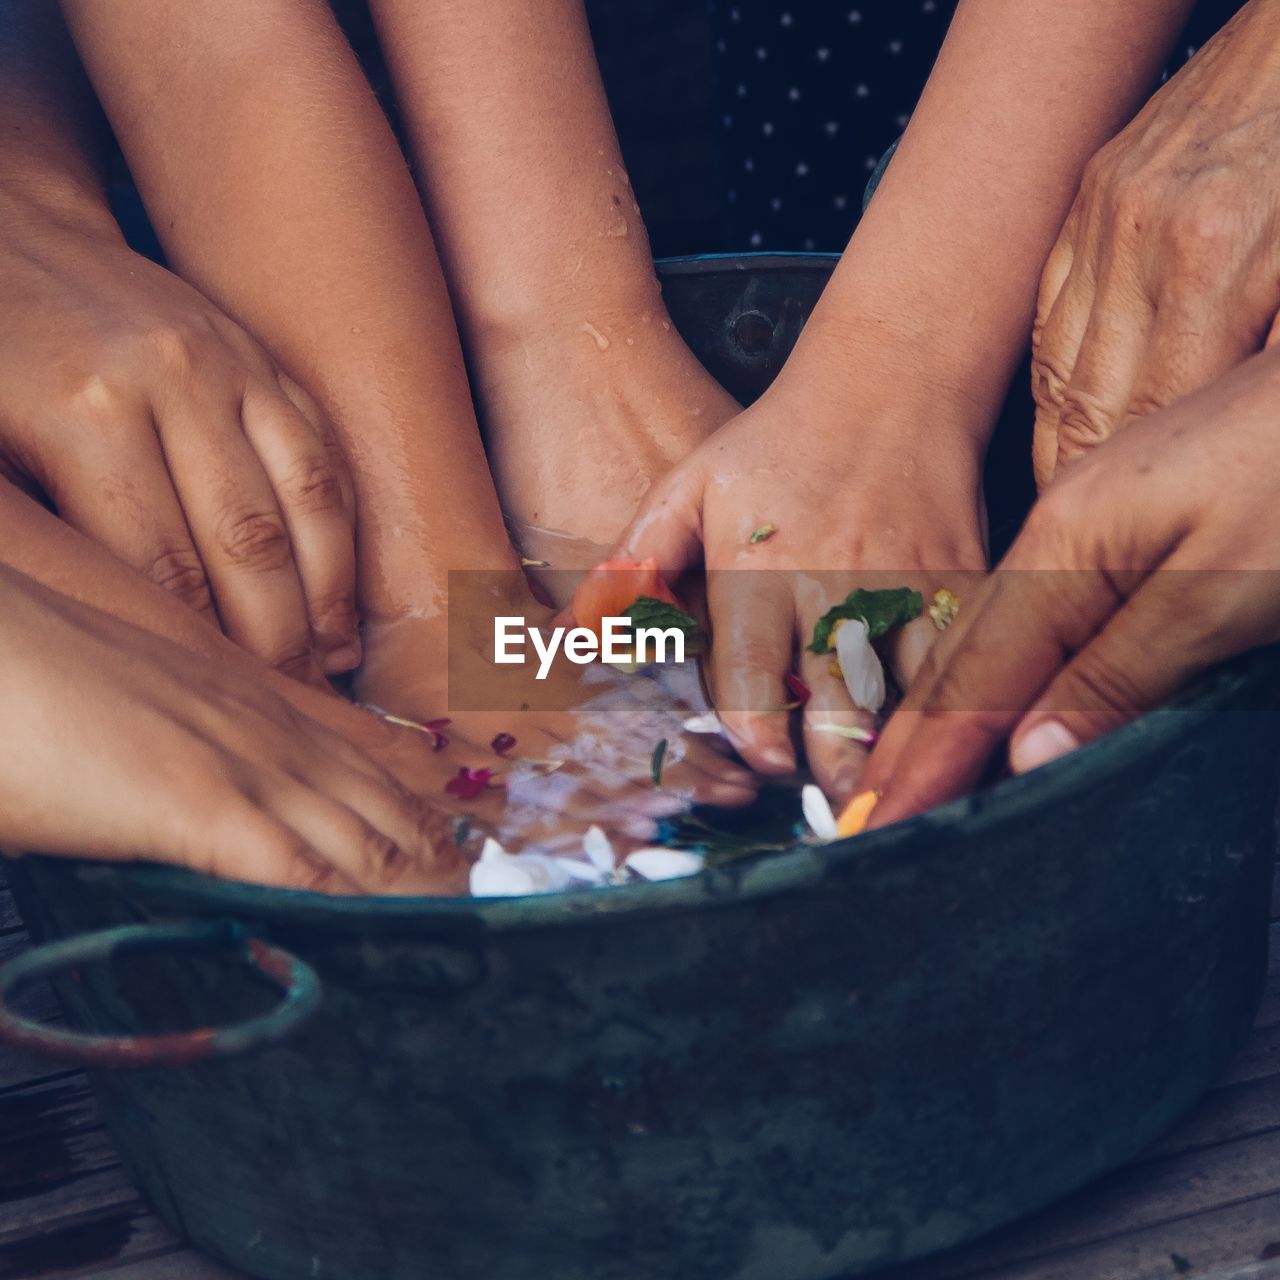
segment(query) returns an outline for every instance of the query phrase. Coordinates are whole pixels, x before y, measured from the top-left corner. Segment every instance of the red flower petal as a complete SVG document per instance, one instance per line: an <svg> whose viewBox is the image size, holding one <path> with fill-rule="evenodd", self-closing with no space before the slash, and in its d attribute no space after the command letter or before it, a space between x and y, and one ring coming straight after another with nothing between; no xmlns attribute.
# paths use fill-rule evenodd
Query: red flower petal
<svg viewBox="0 0 1280 1280"><path fill-rule="evenodd" d="M463 800L474 800L488 787L493 774L490 768L470 769L464 766L459 768L458 773L445 784L444 791Z"/></svg>
<svg viewBox="0 0 1280 1280"><path fill-rule="evenodd" d="M783 677L784 685L796 703L802 708L811 697L811 689L798 675L788 672Z"/></svg>
<svg viewBox="0 0 1280 1280"><path fill-rule="evenodd" d="M491 748L497 755L503 755L515 747L516 743L516 738L509 733L499 732L493 739L491 743Z"/></svg>

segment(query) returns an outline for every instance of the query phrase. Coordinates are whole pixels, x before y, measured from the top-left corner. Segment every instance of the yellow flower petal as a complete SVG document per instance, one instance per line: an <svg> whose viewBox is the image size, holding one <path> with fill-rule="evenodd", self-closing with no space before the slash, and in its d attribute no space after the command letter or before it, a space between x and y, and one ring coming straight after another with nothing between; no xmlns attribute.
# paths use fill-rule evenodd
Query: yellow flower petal
<svg viewBox="0 0 1280 1280"><path fill-rule="evenodd" d="M880 797L876 790L868 790L854 796L841 812L837 821L837 838L845 838L857 835L863 832Z"/></svg>

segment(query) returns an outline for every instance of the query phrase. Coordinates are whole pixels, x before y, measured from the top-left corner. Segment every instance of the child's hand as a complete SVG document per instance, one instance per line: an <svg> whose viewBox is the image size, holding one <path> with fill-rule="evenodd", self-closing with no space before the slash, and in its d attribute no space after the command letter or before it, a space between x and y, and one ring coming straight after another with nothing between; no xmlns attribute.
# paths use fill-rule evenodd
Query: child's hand
<svg viewBox="0 0 1280 1280"><path fill-rule="evenodd" d="M713 702L747 763L767 774L789 774L796 766L786 707L797 699L783 678L795 670L812 691L803 711L805 754L822 787L839 800L855 792L866 749L830 727L870 729L874 717L855 707L842 678L832 670L831 656L807 653L818 618L855 588L911 586L929 598L942 587L964 598L967 572L985 568L978 465L971 447L949 442L944 425L917 446L919 423L899 421L902 413L866 411L866 431L831 422L772 391L715 435L653 490L622 540L620 554L638 559L655 557L668 575L705 561L712 635L708 675ZM891 656L898 679L909 682L937 631L927 616L900 632Z"/></svg>
<svg viewBox="0 0 1280 1280"><path fill-rule="evenodd" d="M61 516L222 627L230 637L275 666L311 679L356 666L360 651L355 611L354 502L347 470L321 411L246 332L177 277L129 250L115 231L51 218L13 219L0 242L0 471L49 497Z"/></svg>
<svg viewBox="0 0 1280 1280"><path fill-rule="evenodd" d="M0 743L0 842L10 849L120 860L139 858L168 862L231 879L340 893L465 893L466 869L446 817L408 792L368 756L246 675L234 664L191 652L52 592L0 566L0 698L5 708L5 733Z"/></svg>

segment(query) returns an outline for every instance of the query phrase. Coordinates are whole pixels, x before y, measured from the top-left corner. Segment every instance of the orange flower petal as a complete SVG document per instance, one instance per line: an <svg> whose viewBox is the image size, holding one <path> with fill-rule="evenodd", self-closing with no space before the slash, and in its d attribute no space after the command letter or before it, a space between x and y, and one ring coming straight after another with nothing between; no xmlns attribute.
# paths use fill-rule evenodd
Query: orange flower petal
<svg viewBox="0 0 1280 1280"><path fill-rule="evenodd" d="M876 790L868 790L854 796L847 804L837 819L837 838L848 838L862 833L880 797Z"/></svg>

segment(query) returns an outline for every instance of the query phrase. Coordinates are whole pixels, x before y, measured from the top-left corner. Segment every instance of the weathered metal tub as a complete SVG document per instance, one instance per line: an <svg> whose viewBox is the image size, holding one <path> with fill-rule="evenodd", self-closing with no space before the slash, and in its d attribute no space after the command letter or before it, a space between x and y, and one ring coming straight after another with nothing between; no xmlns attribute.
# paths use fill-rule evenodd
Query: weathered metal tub
<svg viewBox="0 0 1280 1280"><path fill-rule="evenodd" d="M162 1215L199 1246L256 1275L292 1280L834 1280L942 1248L1032 1210L1131 1155L1157 1136L1212 1080L1247 1031L1263 985L1280 760L1279 659L1267 651L1214 674L1179 702L1059 763L908 823L849 842L729 866L687 881L526 900L341 900L234 885L160 868L21 859L8 870L36 937L68 938L122 923L231 920L297 957L319 976L319 1003L300 989L282 1027L247 963L215 954L133 955L55 981L73 1027L138 1034L259 1019L255 1032L214 1042L218 1056L178 1069L95 1070L103 1112L130 1170ZM742 396L767 377L811 304L826 264L776 260L680 265L666 276L673 309L709 362Z"/></svg>

